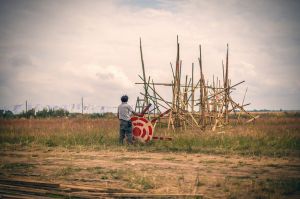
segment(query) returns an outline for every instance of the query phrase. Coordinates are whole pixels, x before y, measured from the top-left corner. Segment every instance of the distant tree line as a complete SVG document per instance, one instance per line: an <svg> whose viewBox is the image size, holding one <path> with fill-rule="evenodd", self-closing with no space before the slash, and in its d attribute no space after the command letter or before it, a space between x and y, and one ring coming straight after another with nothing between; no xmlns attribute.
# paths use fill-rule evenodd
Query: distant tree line
<svg viewBox="0 0 300 199"><path fill-rule="evenodd" d="M111 113L98 113L86 114L82 115L81 113L71 113L68 111L64 109L56 109L58 110L52 109L48 109L44 108L44 109L39 111L35 111L35 109L31 109L26 112L27 111L22 111L22 112L18 114L14 114L12 111L8 110L0 110L0 119L29 118L47 118L66 117L85 117L93 119L100 118L111 118L115 117L115 114Z"/></svg>

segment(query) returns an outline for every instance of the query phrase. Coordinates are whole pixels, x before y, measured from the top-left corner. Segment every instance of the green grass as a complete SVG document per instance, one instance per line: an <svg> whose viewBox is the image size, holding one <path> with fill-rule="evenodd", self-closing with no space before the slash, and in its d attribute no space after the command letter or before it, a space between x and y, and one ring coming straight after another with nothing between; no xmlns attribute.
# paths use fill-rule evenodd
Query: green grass
<svg viewBox="0 0 300 199"><path fill-rule="evenodd" d="M224 191L228 192L228 198L240 198L246 195L250 198L290 198L290 196L295 197L295 194L299 193L300 189L300 180L297 178L277 178L269 179L271 178L263 179L257 179L253 177L249 176L227 176L224 183L220 186Z"/></svg>
<svg viewBox="0 0 300 199"><path fill-rule="evenodd" d="M58 170L55 175L58 177L59 176L66 176L71 175L77 172L81 171L81 169L79 168L68 166L66 167L64 167Z"/></svg>
<svg viewBox="0 0 300 199"><path fill-rule="evenodd" d="M86 148L95 150L108 149L116 150L123 149L135 151L151 151L201 153L224 154L231 154L252 155L257 156L261 155L274 156L298 156L300 153L300 118L282 116L278 117L271 116L257 120L255 124L242 125L233 123L232 126L228 126L220 130L226 133L219 134L216 132L196 130L190 130L173 132L169 131L165 128L156 128L155 134L173 137L173 141L152 141L146 144L137 143L132 146L120 146L118 142L118 121L115 119L99 119L95 120L89 119L71 119L17 120L0 120L0 148L22 146L30 146L76 148Z"/></svg>
<svg viewBox="0 0 300 199"><path fill-rule="evenodd" d="M101 180L115 180L124 181L126 186L126 187L136 189L142 191L155 188L154 187L154 182L151 178L147 176L143 176L137 172L131 169L108 169L97 167L93 167L91 168L87 168L87 171L94 174L99 175Z"/></svg>
<svg viewBox="0 0 300 199"><path fill-rule="evenodd" d="M99 167L90 167L92 168L87 168L87 172L88 171L94 174L99 174L103 173L103 168Z"/></svg>
<svg viewBox="0 0 300 199"><path fill-rule="evenodd" d="M27 169L34 168L35 166L35 165L27 163L20 163L16 162L18 163L6 163L0 164L0 169L8 170L12 170L25 169L25 170Z"/></svg>

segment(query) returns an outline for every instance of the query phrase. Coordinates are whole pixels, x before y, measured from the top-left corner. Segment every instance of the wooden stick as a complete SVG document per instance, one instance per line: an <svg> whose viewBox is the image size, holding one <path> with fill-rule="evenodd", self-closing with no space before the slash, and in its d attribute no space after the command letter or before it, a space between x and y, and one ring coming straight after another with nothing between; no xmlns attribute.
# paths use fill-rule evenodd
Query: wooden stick
<svg viewBox="0 0 300 199"><path fill-rule="evenodd" d="M156 91L152 90L154 89L150 86L149 87L152 91L156 93L156 94L159 98L157 98L157 99L161 98L160 99L165 102L168 107L169 105L169 108L173 108L159 95ZM139 76L141 79L143 78L139 75Z"/></svg>
<svg viewBox="0 0 300 199"><path fill-rule="evenodd" d="M174 72L171 61L170 63L171 68L172 72L172 76L174 80L175 79L175 75Z"/></svg>
<svg viewBox="0 0 300 199"><path fill-rule="evenodd" d="M145 95L145 99L144 99L146 103L147 105L148 103L147 95L148 97L148 95L146 87L146 80L145 69L142 50L142 46L141 37L140 39L140 49L141 61L142 65L143 77L144 85Z"/></svg>
<svg viewBox="0 0 300 199"><path fill-rule="evenodd" d="M228 43L227 45L226 61L225 81L225 83L224 88L226 89L225 94L225 123L228 123L228 118L229 120L228 113L228 105L229 101L228 98L229 98L228 94L229 96L228 89L229 91L228 86L229 88L228 81Z"/></svg>
<svg viewBox="0 0 300 199"><path fill-rule="evenodd" d="M245 93L244 92L244 96L242 102L242 107L244 104L244 102L248 88L247 86ZM242 112L239 112L238 117L238 123L240 118L241 113Z"/></svg>
<svg viewBox="0 0 300 199"><path fill-rule="evenodd" d="M191 110L193 114L194 111L194 89L195 91L194 86L194 63L192 63L192 78L191 76L192 80L192 101Z"/></svg>

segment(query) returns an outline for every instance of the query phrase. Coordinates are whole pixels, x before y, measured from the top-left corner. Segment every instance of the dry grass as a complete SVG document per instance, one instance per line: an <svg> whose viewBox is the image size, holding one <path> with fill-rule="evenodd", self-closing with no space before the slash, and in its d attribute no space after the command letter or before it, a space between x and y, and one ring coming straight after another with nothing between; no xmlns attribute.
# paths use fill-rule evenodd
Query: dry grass
<svg viewBox="0 0 300 199"><path fill-rule="evenodd" d="M47 181L57 180L61 182L84 184L91 187L126 188L149 193L200 193L210 198L297 198L300 189L299 172L300 128L300 116L282 113L278 114L265 114L253 124L242 125L234 123L216 132L193 130L179 131L175 133L164 128L157 128L155 134L163 136L172 136L174 141L155 141L145 144L136 143L132 146L119 146L118 141L118 119L90 119L82 118L62 119L0 120L0 174L9 178L19 177Z"/></svg>
<svg viewBox="0 0 300 199"><path fill-rule="evenodd" d="M274 156L299 155L300 147L300 118L282 114L269 114L269 117L264 116L254 123L244 125L232 123L233 124L215 132L195 130L190 130L174 132L169 131L165 128L156 128L156 135L169 136L173 137L173 141L169 142L165 141L156 141L146 144L136 144L133 146L124 146L131 150L160 151L174 151L210 153L219 154L227 154L262 155ZM41 146L54 147L58 146L67 148L74 147L85 147L95 149L119 149L118 138L118 119L75 119L67 119L36 119L26 120L22 119L14 120L0 120L0 147L7 147L19 145L28 146L37 145Z"/></svg>

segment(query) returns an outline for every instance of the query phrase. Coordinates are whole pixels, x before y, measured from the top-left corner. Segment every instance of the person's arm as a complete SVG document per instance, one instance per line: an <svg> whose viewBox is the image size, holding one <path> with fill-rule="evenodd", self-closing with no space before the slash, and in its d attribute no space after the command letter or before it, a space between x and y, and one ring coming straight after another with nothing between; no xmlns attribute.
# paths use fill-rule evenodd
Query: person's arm
<svg viewBox="0 0 300 199"><path fill-rule="evenodd" d="M142 114L135 112L131 106L129 106L129 110L132 114L136 116L143 117L143 114Z"/></svg>

